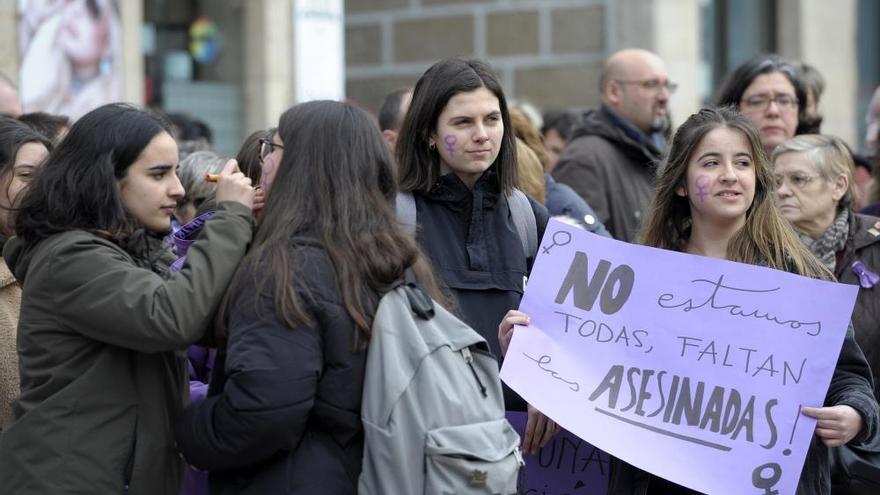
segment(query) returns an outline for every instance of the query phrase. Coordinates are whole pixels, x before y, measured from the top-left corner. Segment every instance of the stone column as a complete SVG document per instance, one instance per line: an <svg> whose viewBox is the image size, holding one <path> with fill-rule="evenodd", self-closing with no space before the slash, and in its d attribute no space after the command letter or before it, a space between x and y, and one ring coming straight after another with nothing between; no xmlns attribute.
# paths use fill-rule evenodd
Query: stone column
<svg viewBox="0 0 880 495"><path fill-rule="evenodd" d="M857 0L841 0L830 2L819 0L781 0L779 8L781 12L777 40L780 54L793 60L800 60L816 68L825 77L826 87L819 105L819 114L823 116L822 132L837 136L854 145L858 144L857 125L862 109L857 108L858 73L856 35Z"/></svg>
<svg viewBox="0 0 880 495"><path fill-rule="evenodd" d="M244 85L243 107L245 123L245 128L248 132L277 125L279 115L293 103L292 44L293 0L250 0L243 3L244 11L242 77Z"/></svg>
<svg viewBox="0 0 880 495"><path fill-rule="evenodd" d="M123 59L122 67L123 73L123 100L143 106L144 100L144 59L142 45L143 3L139 1L128 1L118 0L119 12L122 31L121 35Z"/></svg>
<svg viewBox="0 0 880 495"><path fill-rule="evenodd" d="M18 48L16 0L0 0L0 71L8 77L17 83L18 79Z"/></svg>

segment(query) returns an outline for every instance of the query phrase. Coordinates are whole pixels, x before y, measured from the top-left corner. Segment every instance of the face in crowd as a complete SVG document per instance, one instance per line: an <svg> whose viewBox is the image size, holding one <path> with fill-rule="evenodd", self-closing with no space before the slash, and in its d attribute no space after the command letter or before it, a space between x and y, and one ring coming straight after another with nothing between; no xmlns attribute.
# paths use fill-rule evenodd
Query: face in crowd
<svg viewBox="0 0 880 495"><path fill-rule="evenodd" d="M284 148L279 132L275 132L270 139L260 139L260 157L261 167L260 186L264 193L268 194L282 160Z"/></svg>
<svg viewBox="0 0 880 495"><path fill-rule="evenodd" d="M0 178L0 186L3 192L0 196L0 212L4 211L9 212L15 208L20 195L28 184L36 171L45 161L50 151L42 142L28 142L21 145L16 152L11 168ZM14 234L7 215L3 215L0 231L5 235L10 236Z"/></svg>
<svg viewBox="0 0 880 495"><path fill-rule="evenodd" d="M799 122L798 114L799 104L794 85L781 71L758 75L745 90L738 105L741 112L748 117L759 131L764 149L770 152L777 146L794 136Z"/></svg>
<svg viewBox="0 0 880 495"><path fill-rule="evenodd" d="M668 100L677 87L675 83L670 82L667 70L662 60L652 53L642 50L624 50L612 56L605 65L606 79L603 91L603 101L606 105L645 133L661 132L669 126Z"/></svg>
<svg viewBox="0 0 880 495"><path fill-rule="evenodd" d="M437 120L435 130L430 139L430 145L440 157L443 168L455 174L471 188L477 180L495 161L499 154L504 134L504 129L499 100L488 88L481 87L472 91L459 93L450 98Z"/></svg>
<svg viewBox="0 0 880 495"><path fill-rule="evenodd" d="M679 196L687 197L694 223L739 228L745 224L746 213L751 206L755 196L756 173L751 149L747 137L737 129L726 127L717 127L706 134L695 149L687 165L686 182L676 192Z"/></svg>
<svg viewBox="0 0 880 495"><path fill-rule="evenodd" d="M176 143L169 133L163 131L154 136L134 162L129 167L124 177L118 181L123 204L130 215L142 226L151 232L164 233L171 230L171 219L176 210L178 200L184 196L185 191L176 173L178 158L178 151Z"/></svg>

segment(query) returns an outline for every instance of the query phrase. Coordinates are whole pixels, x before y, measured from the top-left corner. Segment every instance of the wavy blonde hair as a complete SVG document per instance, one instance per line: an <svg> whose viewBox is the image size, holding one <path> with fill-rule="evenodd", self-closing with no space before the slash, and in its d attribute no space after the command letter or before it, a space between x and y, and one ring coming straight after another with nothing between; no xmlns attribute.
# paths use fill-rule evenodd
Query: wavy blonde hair
<svg viewBox="0 0 880 495"><path fill-rule="evenodd" d="M546 193L546 186L543 167L538 157L532 149L520 139L516 137L517 163L517 172L518 176L517 187L524 192L543 204L545 203Z"/></svg>

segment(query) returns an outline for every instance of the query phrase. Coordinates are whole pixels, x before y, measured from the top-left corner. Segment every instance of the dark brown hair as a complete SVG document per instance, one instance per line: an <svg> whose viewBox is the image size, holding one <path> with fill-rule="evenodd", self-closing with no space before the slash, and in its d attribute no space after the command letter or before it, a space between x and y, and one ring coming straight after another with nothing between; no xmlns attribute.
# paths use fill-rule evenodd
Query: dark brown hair
<svg viewBox="0 0 880 495"><path fill-rule="evenodd" d="M403 123L397 143L397 157L400 173L400 190L407 192L427 193L440 177L441 161L437 151L429 149L429 138L436 130L438 118L451 98L457 94L474 91L480 88L486 88L498 98L504 131L498 156L493 165L497 174L501 193L505 196L510 195L517 181L515 143L507 103L500 83L488 64L480 60L459 58L449 58L436 63L421 76L415 86L410 106Z"/></svg>
<svg viewBox="0 0 880 495"><path fill-rule="evenodd" d="M392 158L379 130L366 112L349 104L332 101L314 101L293 106L281 116L278 129L285 151L268 195L263 217L251 247L233 281L229 293L233 293L251 276L259 295L268 294L274 299L277 318L290 327L313 323L295 288L299 273L307 269L289 248L292 237L314 238L328 255L334 267L343 304L360 331L359 336L369 339L373 313L366 298L369 291L382 294L402 278L406 269L412 267L417 278L436 299L441 297L414 238L401 230L397 222L394 204L397 192L395 171ZM230 298L228 293L221 316L228 312Z"/></svg>

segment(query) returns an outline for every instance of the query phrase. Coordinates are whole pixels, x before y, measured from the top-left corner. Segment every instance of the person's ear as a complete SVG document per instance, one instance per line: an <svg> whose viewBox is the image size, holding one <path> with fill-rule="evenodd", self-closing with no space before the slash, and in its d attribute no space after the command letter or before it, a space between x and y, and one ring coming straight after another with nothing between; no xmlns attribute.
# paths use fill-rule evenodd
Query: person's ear
<svg viewBox="0 0 880 495"><path fill-rule="evenodd" d="M391 150L394 151L396 148L396 142L398 137L398 133L393 130L387 129L382 131L384 139Z"/></svg>
<svg viewBox="0 0 880 495"><path fill-rule="evenodd" d="M619 105L622 99L622 86L617 81L613 80L607 81L605 86L604 93L605 98L610 105L615 107Z"/></svg>
<svg viewBox="0 0 880 495"><path fill-rule="evenodd" d="M680 197L687 197L687 190L685 185L683 184L682 184L675 188L675 194Z"/></svg>
<svg viewBox="0 0 880 495"><path fill-rule="evenodd" d="M848 177L844 174L840 174L834 182L832 196L835 201L840 201L845 195L849 187L849 181Z"/></svg>

